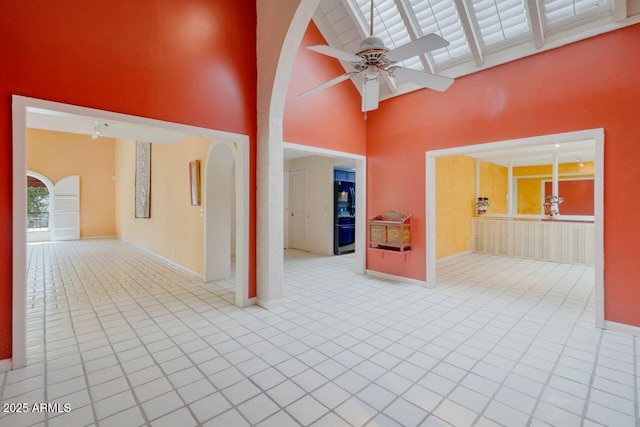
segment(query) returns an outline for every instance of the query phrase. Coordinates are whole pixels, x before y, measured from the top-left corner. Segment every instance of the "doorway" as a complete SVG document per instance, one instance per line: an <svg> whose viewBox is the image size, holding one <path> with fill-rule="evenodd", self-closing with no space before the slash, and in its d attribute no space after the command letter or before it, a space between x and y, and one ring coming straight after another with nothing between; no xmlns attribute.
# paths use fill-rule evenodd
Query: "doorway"
<svg viewBox="0 0 640 427"><path fill-rule="evenodd" d="M436 159L450 156L467 155L491 152L495 153L507 150L530 148L535 151L535 146L546 152L548 146L558 149L585 141L593 141L595 162L594 179L594 213L593 217L594 243L595 299L595 319L596 327L604 328L604 276L603 217L603 187L604 134L603 129L589 130L527 138L430 151L426 153L426 201L427 223L426 231L427 253L426 257L427 271L427 287L437 287L437 225L437 212ZM517 215L509 211L504 219L510 220ZM556 177L558 168L557 155L554 167ZM506 184L512 186L513 180L510 176ZM541 220L540 215L528 219ZM513 204L509 203L506 208L513 209ZM507 194L513 194L512 190Z"/></svg>
<svg viewBox="0 0 640 427"><path fill-rule="evenodd" d="M366 274L366 156L285 142L283 146L283 175L289 175L289 188L283 184L283 206L286 216L283 223L289 235L283 230L284 242L283 246L325 256L334 256L334 240L336 220L335 215L335 170L349 170L354 178L354 194L362 195L351 199L352 203L350 207L355 224L351 231L355 236L354 253L347 255L355 259L354 268L358 274ZM300 235L304 229L303 238L295 237L294 233Z"/></svg>
<svg viewBox="0 0 640 427"><path fill-rule="evenodd" d="M13 288L12 311L12 370L26 366L26 305L25 286L27 227L26 194L27 179L26 160L27 118L30 113L47 112L61 119L77 116L89 117L96 120L118 122L141 127L158 129L167 133L184 133L223 142L233 143L235 147L235 171L237 190L237 224L236 241L237 249L235 289L236 305L243 306L254 304L256 299L249 297L248 269L249 263L249 137L244 135L116 113L14 95L12 99L13 137L13 253L12 268Z"/></svg>
<svg viewBox="0 0 640 427"><path fill-rule="evenodd" d="M290 227L289 234L289 248L301 250L305 250L306 230L306 172L290 172L289 195L289 199L290 219L289 223Z"/></svg>

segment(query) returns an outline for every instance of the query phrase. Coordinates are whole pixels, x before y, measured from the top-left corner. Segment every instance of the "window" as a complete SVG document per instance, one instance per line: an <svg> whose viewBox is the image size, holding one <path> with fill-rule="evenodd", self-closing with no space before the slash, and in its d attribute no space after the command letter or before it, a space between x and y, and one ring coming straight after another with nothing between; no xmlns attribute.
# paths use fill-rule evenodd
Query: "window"
<svg viewBox="0 0 640 427"><path fill-rule="evenodd" d="M27 184L27 231L46 231L49 227L49 192L45 184L37 178L28 175Z"/></svg>

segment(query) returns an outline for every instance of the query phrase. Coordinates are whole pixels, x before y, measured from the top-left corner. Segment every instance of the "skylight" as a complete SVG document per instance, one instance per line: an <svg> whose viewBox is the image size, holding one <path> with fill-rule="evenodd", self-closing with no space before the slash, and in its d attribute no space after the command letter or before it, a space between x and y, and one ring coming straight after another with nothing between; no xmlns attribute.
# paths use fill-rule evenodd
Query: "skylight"
<svg viewBox="0 0 640 427"><path fill-rule="evenodd" d="M412 41L404 22L397 8L394 0L379 0L375 2L374 13L374 34L382 39L386 47L392 49L403 45ZM370 0L355 0L358 7L368 28L370 20ZM420 70L424 69L419 57L415 57L407 60L400 64L403 66Z"/></svg>
<svg viewBox="0 0 640 427"><path fill-rule="evenodd" d="M465 58L470 55L470 49L466 38L463 29L457 9L453 1L425 0L407 0L415 15L417 25L422 32L421 36L433 33L438 34L451 44L448 48L439 49L430 53L434 63L438 66L455 61L457 59Z"/></svg>
<svg viewBox="0 0 640 427"><path fill-rule="evenodd" d="M524 2L523 0L471 0L476 19L476 24L481 35L484 46L488 49L492 47L500 47L511 42L515 42L519 40L530 33L530 28Z"/></svg>
<svg viewBox="0 0 640 427"><path fill-rule="evenodd" d="M374 0L374 34L382 39L383 44L390 49L400 47L416 39L433 33L442 37L450 43L448 47L424 53L398 64L403 67L455 77L524 57L549 48L570 43L591 35L612 30L623 22L625 26L633 23L621 20L623 10L614 8L614 0ZM340 36L346 33L349 21L354 26L349 29L349 39L342 42L349 52L356 52L359 41L358 36L369 35L371 0L321 0L327 22L320 31L333 31ZM408 84L391 82L386 85L390 93L383 94L383 99L413 90ZM621 15L614 17L614 10Z"/></svg>
<svg viewBox="0 0 640 427"><path fill-rule="evenodd" d="M547 29L555 29L567 25L605 13L611 12L611 4L609 0L544 0L545 21Z"/></svg>

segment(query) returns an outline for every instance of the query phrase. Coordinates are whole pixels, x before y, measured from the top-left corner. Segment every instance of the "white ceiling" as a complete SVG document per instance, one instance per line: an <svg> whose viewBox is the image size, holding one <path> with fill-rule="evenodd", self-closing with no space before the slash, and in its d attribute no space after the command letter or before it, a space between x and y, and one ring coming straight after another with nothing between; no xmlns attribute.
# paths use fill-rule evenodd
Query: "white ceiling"
<svg viewBox="0 0 640 427"><path fill-rule="evenodd" d="M182 132L161 128L157 128L115 121L107 121L90 117L76 115L41 109L30 109L27 113L27 128L33 128L61 132L65 132L86 135L92 135L95 127L97 123L107 123L108 125L101 134L102 137L117 138L130 140L143 141L165 144L170 144L192 135Z"/></svg>
<svg viewBox="0 0 640 427"><path fill-rule="evenodd" d="M507 167L511 161L512 166L523 166L546 165L552 164L554 156L557 155L559 163L586 162L595 160L595 140L582 140L578 141L563 142L558 144L549 144L525 147L466 153L468 156Z"/></svg>
<svg viewBox="0 0 640 427"><path fill-rule="evenodd" d="M450 42L450 46L404 61L404 66L455 78L622 27L640 22L640 0L375 0L374 21L374 33L382 39L388 48L394 48L430 33L436 33ZM322 0L313 18L329 45L352 53L356 52L362 39L369 34L370 0ZM381 87L380 96L382 100L422 88L408 83L399 83L388 77ZM345 71L353 71L351 64L342 62ZM353 82L359 90L362 83L355 78Z"/></svg>
<svg viewBox="0 0 640 427"><path fill-rule="evenodd" d="M284 148L283 151L284 155L284 159L289 160L317 155L317 153L313 153L289 148Z"/></svg>
<svg viewBox="0 0 640 427"><path fill-rule="evenodd" d="M354 169L356 166L354 159L347 158L339 156L331 156L323 154L319 154L318 152L307 151L299 149L289 148L291 147L285 147L283 150L285 160L290 160L307 157L313 156L328 157L339 159L343 159L343 162L334 165L334 167L345 169Z"/></svg>

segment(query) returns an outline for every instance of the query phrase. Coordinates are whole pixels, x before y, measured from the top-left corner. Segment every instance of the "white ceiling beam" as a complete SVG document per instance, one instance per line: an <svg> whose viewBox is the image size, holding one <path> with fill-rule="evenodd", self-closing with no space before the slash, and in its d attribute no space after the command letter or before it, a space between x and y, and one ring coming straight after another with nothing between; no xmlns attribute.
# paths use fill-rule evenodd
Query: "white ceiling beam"
<svg viewBox="0 0 640 427"><path fill-rule="evenodd" d="M417 39L423 35L414 18L414 15L406 1L407 0L394 0L397 8L406 27L409 35L412 41ZM422 53L419 57L423 66L424 70L432 73L436 73L435 65L428 55Z"/></svg>
<svg viewBox="0 0 640 427"><path fill-rule="evenodd" d="M362 38L369 36L368 23L364 22L364 17L360 11L355 4L355 1L345 0L340 0L352 20L356 25L358 31Z"/></svg>
<svg viewBox="0 0 640 427"><path fill-rule="evenodd" d="M482 46L481 38L472 22L471 15L472 11L468 6L467 2L463 0L454 0L463 29L476 65L477 67L481 67L484 62L484 56Z"/></svg>
<svg viewBox="0 0 640 427"><path fill-rule="evenodd" d="M627 4L627 0L613 0L612 3L614 14L614 21L619 22L624 20L628 18Z"/></svg>
<svg viewBox="0 0 640 427"><path fill-rule="evenodd" d="M341 0L344 7L352 20L356 25L358 32L363 39L369 36L369 32L368 25L364 20L362 13L356 8L354 1L345 0ZM389 76L385 75L387 73L380 73L384 76L382 79L393 94L397 93L397 86L395 82Z"/></svg>
<svg viewBox="0 0 640 427"><path fill-rule="evenodd" d="M312 18L322 35L330 46L343 50L346 50L339 38L328 21L324 13L323 13L319 7L314 14ZM345 72L353 72L353 67L349 62L338 60L342 67L344 68ZM358 85L355 86L360 90Z"/></svg>
<svg viewBox="0 0 640 427"><path fill-rule="evenodd" d="M544 27L543 14L541 8L541 3L536 0L526 0L525 5L528 10L529 17L535 45L536 49L541 49L544 45L545 41L544 36Z"/></svg>

